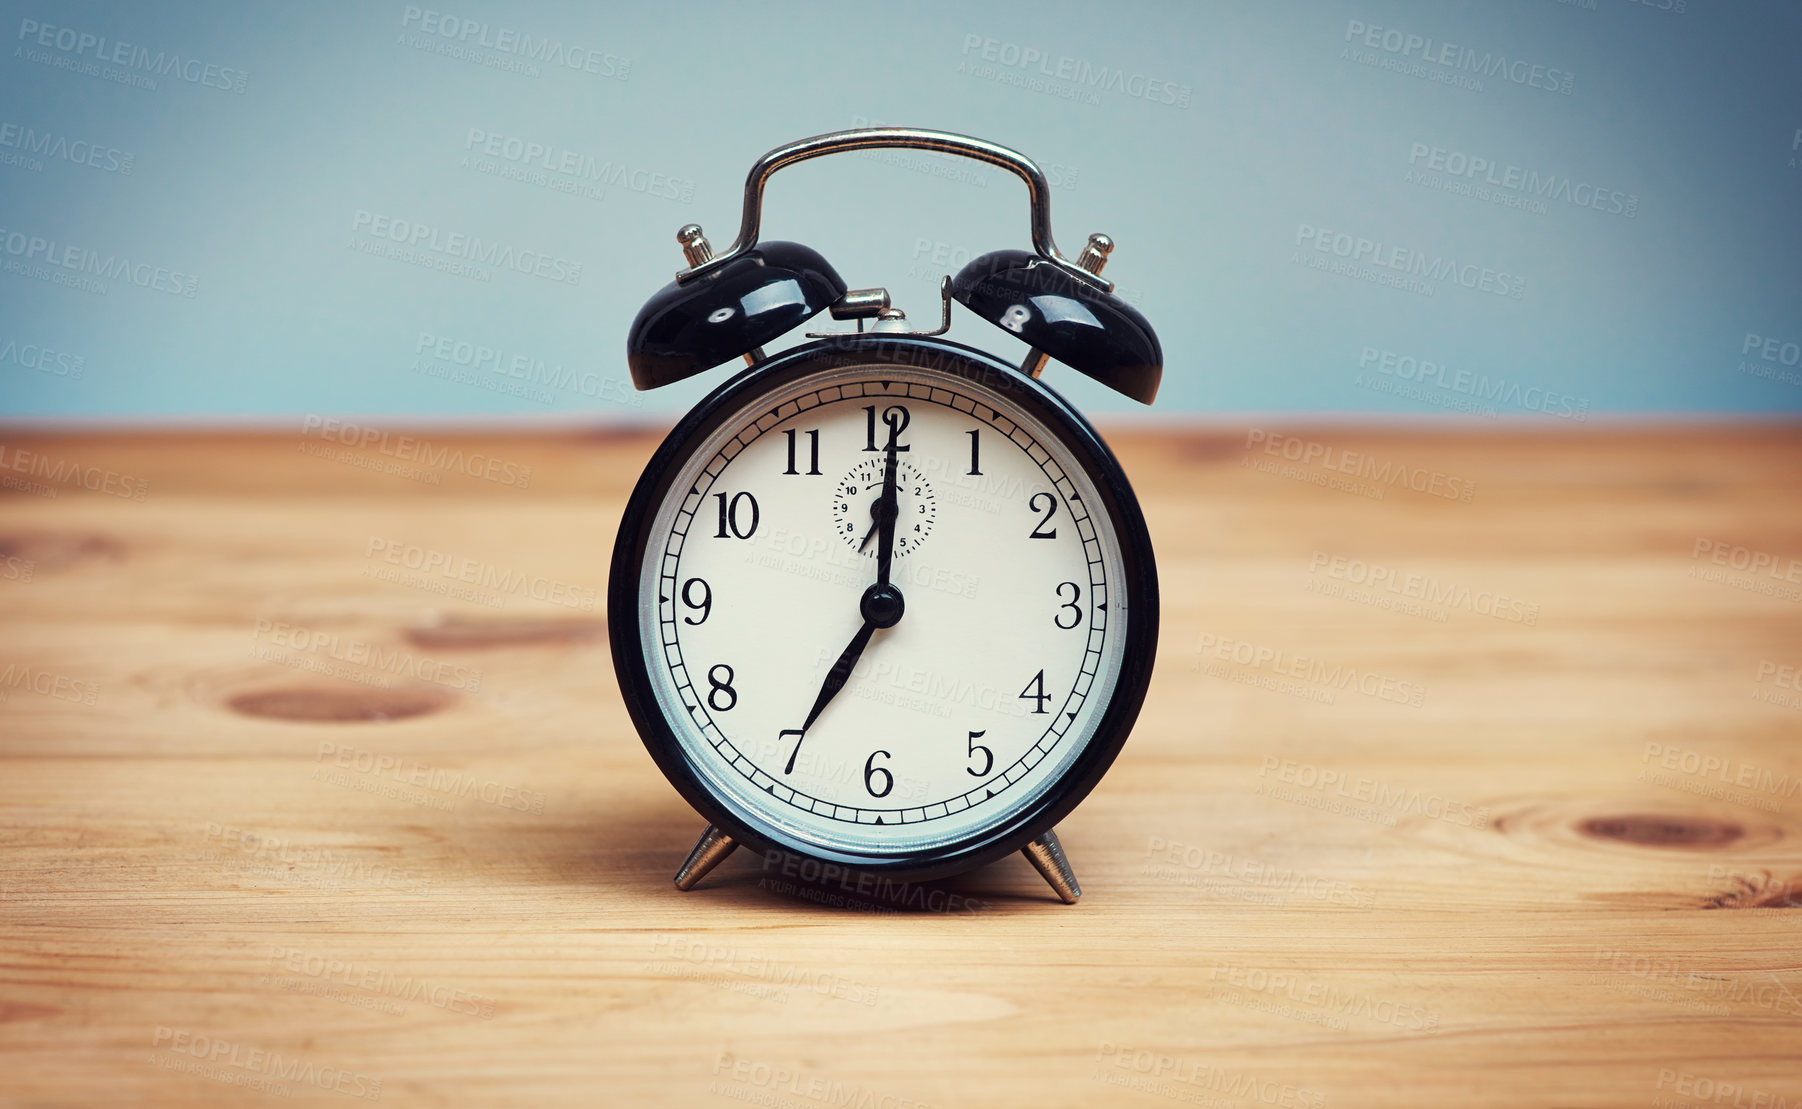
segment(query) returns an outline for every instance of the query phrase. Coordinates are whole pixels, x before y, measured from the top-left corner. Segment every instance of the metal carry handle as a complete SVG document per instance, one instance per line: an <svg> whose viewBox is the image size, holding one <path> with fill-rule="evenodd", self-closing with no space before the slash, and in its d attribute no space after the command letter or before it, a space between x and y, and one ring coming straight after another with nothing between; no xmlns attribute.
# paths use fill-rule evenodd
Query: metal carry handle
<svg viewBox="0 0 1802 1109"><path fill-rule="evenodd" d="M1034 162L1012 149L965 135L917 128L875 127L842 131L801 139L769 151L754 164L747 176L739 234L726 251L676 275L679 284L702 276L750 252L758 243L763 193L767 180L780 168L829 154L876 148L918 149L962 156L1008 170L1026 182L1030 211L1032 245L1036 252L1078 280L1104 291L1111 291L1112 285L1063 255L1057 249L1051 231L1049 188L1042 172Z"/></svg>

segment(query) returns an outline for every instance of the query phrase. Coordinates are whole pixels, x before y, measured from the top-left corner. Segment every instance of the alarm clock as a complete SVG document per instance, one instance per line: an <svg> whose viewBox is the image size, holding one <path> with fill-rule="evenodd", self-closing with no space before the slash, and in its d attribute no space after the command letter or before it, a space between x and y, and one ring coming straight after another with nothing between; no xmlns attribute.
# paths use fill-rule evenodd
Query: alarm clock
<svg viewBox="0 0 1802 1109"><path fill-rule="evenodd" d="M1122 748L1141 708L1153 666L1159 619L1157 580L1148 530L1125 473L1096 430L1039 376L1051 359L1149 405L1161 381L1161 348L1149 323L1099 276L1113 243L1097 234L1073 261L1052 240L1047 181L1033 161L1008 148L949 132L883 127L824 134L770 150L749 171L737 239L717 257L698 225L677 232L688 265L642 307L627 334L627 356L635 387L651 391L743 357L748 367L707 395L663 440L632 493L621 520L608 583L610 646L625 705L653 761L708 826L674 877L685 891L739 846L901 882L940 878L1021 850L1067 904L1081 892L1054 828L1096 785ZM915 330L882 287L852 289L819 253L796 242L759 240L763 191L777 169L824 155L873 148L912 148L971 158L1015 173L1028 187L1032 249L989 252L941 281L938 327ZM944 339L954 301L1028 346L1019 363ZM853 325L767 357L762 348L823 312Z"/></svg>

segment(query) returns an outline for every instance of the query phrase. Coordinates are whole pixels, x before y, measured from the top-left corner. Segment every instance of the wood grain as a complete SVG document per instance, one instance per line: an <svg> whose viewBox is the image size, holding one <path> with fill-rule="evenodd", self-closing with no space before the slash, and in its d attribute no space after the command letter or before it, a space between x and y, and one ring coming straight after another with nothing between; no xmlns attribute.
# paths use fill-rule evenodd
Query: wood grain
<svg viewBox="0 0 1802 1109"><path fill-rule="evenodd" d="M1164 589L1164 630L1147 711L1114 771L1059 831L1086 895L1062 907L1022 858L900 894L783 874L741 851L687 895L669 881L700 826L645 755L621 708L605 639L605 567L624 497L657 441L650 431L435 437L348 447L317 433L0 435L0 1101L16 1105L342 1103L869 1106L1755 1106L1802 1104L1802 934L1802 443L1797 427L1426 431L1290 427L1111 433L1152 525Z"/></svg>

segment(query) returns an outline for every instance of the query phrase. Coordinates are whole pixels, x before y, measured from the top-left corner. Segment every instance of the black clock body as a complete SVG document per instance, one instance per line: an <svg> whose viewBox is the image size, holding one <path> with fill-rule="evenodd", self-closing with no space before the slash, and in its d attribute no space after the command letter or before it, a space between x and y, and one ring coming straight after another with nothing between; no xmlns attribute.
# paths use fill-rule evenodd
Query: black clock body
<svg viewBox="0 0 1802 1109"><path fill-rule="evenodd" d="M1141 708L1154 667L1159 621L1158 585L1152 546L1141 510L1121 467L1095 429L1051 388L988 353L935 337L865 333L824 339L772 356L720 385L681 420L657 449L628 501L614 548L608 594L609 637L617 679L630 717L656 765L702 818L736 842L762 852L781 852L903 881L927 880L969 870L1026 847L1068 815L1097 785L1123 747ZM950 389L964 383L997 393L1057 438L1086 473L1102 502L1089 508L1110 522L1118 543L1125 596L1130 599L1122 661L1114 687L1078 758L1025 807L952 843L898 852L852 852L825 848L795 835L711 788L683 746L656 695L649 667L659 644L646 644L640 606L659 602L643 595L644 561L654 539L654 520L684 464L728 421L758 407L758 397L778 394L811 377L850 367L868 368L890 363L913 374L941 375Z"/></svg>

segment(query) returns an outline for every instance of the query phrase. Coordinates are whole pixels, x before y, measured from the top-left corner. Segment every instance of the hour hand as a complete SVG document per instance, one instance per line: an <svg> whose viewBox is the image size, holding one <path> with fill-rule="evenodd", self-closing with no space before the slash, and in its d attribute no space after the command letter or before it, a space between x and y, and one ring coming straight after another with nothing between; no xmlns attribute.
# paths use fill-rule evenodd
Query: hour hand
<svg viewBox="0 0 1802 1109"><path fill-rule="evenodd" d="M784 773L792 773L798 753L808 730L837 693L844 687L855 664L867 646L877 625L867 617L855 636L830 669L819 693L801 728L797 731L785 731L782 735L795 734L799 737L784 769Z"/></svg>
<svg viewBox="0 0 1802 1109"><path fill-rule="evenodd" d="M845 685L854 666L867 646L876 628L875 623L866 619L856 634L832 666L815 701L802 726L803 733L810 728L829 702Z"/></svg>
<svg viewBox="0 0 1802 1109"><path fill-rule="evenodd" d="M905 610L905 601L899 589L892 584L878 583L866 589L860 602L863 623L853 638L829 670L818 695L801 728L782 732L783 736L794 734L799 736L785 768L785 773L792 773L796 758L806 733L826 707L847 682L856 663L866 648L876 630L894 627L900 620Z"/></svg>

